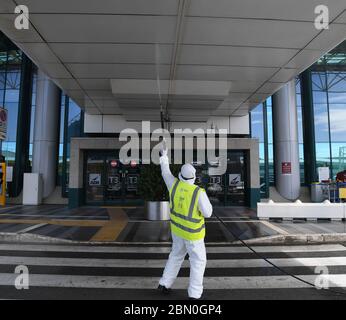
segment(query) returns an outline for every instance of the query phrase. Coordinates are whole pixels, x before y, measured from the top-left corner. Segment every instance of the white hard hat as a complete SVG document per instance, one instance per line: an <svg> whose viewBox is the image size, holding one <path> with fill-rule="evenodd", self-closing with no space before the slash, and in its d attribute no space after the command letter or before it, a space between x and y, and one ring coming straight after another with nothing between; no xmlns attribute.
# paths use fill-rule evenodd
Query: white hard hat
<svg viewBox="0 0 346 320"><path fill-rule="evenodd" d="M179 176L181 178L184 180L192 180L196 178L196 169L190 164L184 164L181 168L181 170Z"/></svg>

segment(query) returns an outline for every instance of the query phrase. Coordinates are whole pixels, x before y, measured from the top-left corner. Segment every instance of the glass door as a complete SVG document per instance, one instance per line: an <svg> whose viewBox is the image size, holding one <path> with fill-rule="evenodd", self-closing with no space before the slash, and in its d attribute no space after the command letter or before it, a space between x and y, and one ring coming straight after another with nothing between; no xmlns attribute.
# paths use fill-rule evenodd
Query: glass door
<svg viewBox="0 0 346 320"><path fill-rule="evenodd" d="M197 180L203 182L199 185L205 189L211 202L214 206L246 206L246 200L245 192L246 182L246 154L242 151L229 151L227 155L227 171L222 174L218 173L218 163L209 163L208 167L201 169L196 168L197 174ZM226 161L225 159L219 161Z"/></svg>
<svg viewBox="0 0 346 320"><path fill-rule="evenodd" d="M106 182L104 199L106 203L114 202L122 202L123 196L123 174L122 165L117 157L113 154L108 154L105 158L105 176L106 174L105 181Z"/></svg>
<svg viewBox="0 0 346 320"><path fill-rule="evenodd" d="M85 180L86 188L85 186L86 194L86 204L102 204L104 201L104 189L105 185L104 172L104 155L97 153L88 153L86 161L86 169Z"/></svg>
<svg viewBox="0 0 346 320"><path fill-rule="evenodd" d="M111 152L107 151L103 152L99 151L88 151L86 159L86 173L85 178L86 202L87 204L106 205L134 205L142 202L138 193L138 185L140 177L140 166L136 161L131 161L129 165L124 165L119 161L118 152L114 151Z"/></svg>
<svg viewBox="0 0 346 320"><path fill-rule="evenodd" d="M227 162L227 171L225 179L226 185L225 189L226 191L226 205L245 206L246 204L245 190L246 180L246 157L245 152L241 151L233 151L228 153Z"/></svg>

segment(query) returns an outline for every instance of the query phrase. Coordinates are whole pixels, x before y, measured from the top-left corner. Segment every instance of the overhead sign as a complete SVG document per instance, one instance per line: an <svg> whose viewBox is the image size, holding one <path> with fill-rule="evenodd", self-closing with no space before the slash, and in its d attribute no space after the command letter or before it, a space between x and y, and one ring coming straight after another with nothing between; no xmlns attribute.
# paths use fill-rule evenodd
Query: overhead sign
<svg viewBox="0 0 346 320"><path fill-rule="evenodd" d="M292 174L292 167L291 162L282 162L282 174Z"/></svg>
<svg viewBox="0 0 346 320"><path fill-rule="evenodd" d="M6 139L7 131L7 110L3 108L0 108L0 140L4 140Z"/></svg>

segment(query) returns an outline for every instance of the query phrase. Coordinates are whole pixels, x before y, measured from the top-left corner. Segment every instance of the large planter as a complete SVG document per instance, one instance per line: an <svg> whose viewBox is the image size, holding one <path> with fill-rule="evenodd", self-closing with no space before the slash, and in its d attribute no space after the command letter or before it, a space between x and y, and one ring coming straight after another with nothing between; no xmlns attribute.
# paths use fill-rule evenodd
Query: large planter
<svg viewBox="0 0 346 320"><path fill-rule="evenodd" d="M170 209L169 202L167 201L147 201L145 204L146 215L146 219L149 220L155 221L170 220Z"/></svg>

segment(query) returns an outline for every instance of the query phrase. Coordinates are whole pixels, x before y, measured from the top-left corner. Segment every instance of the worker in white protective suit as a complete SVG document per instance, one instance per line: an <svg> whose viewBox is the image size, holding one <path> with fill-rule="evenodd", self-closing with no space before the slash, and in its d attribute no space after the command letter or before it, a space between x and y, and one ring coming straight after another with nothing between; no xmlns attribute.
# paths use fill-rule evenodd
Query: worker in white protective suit
<svg viewBox="0 0 346 320"><path fill-rule="evenodd" d="M164 293L169 293L176 278L186 255L188 252L190 264L190 278L188 290L188 295L190 299L200 299L203 292L203 278L206 265L206 252L204 240L205 234L205 226L204 217L209 218L212 214L212 206L205 191L194 184L196 177L196 169L190 164L186 164L182 166L179 175L179 179L174 178L170 170L166 146L161 152L160 162L163 179L169 191L170 197L170 206L171 228L173 244L163 275L159 283L158 289Z"/></svg>

